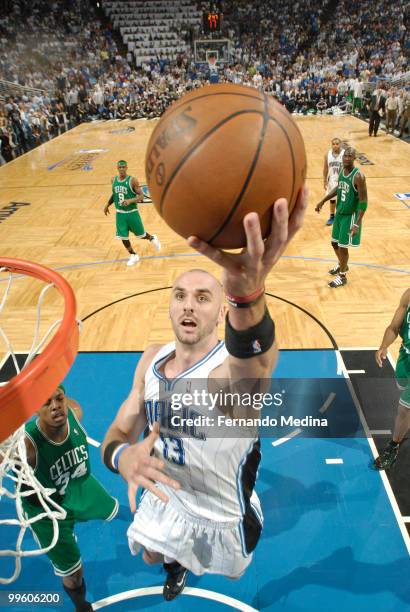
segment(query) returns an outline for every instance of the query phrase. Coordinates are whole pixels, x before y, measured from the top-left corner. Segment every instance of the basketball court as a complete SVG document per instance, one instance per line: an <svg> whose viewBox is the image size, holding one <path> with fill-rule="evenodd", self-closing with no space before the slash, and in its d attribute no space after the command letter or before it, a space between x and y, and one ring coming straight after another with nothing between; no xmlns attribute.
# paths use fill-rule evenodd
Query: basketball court
<svg viewBox="0 0 410 612"><path fill-rule="evenodd" d="M309 208L304 226L274 269L266 285L270 310L275 320L281 353L275 378L339 380L345 389L345 411L359 418L361 430L355 437L311 438L301 432L281 440L265 437L262 441L262 460L257 487L265 513L264 530L252 564L239 583L215 576L191 577L182 596L167 605L162 598L163 573L130 555L125 534L131 519L124 482L101 465L99 446L116 411L130 389L134 368L143 350L152 342L167 342L172 338L168 312L169 289L177 275L190 268L202 268L218 274L216 267L195 252L160 219L149 199L139 207L147 230L161 239L162 252L130 240L141 257L139 264L127 269L128 254L115 236L115 214L103 215L118 159L127 159L129 172L144 184L144 151L156 121L109 121L82 125L0 168L0 255L37 261L60 272L75 290L81 320L80 353L66 380L67 394L80 402L90 442L93 473L121 503L120 515L113 522L78 525L77 533L83 558L88 595L96 610L105 607L119 610L172 609L243 610L403 610L410 606L410 591L406 579L409 568L410 497L404 490L410 462L407 440L389 477L369 469L374 457L392 428L397 402L392 365L397 357L399 342L392 347L391 361L382 372L374 365L373 354L409 282L410 200L402 196L410 191L410 150L407 144L381 132L376 139L367 137L367 124L350 116L296 118L305 140L308 162ZM328 270L334 263L326 204L320 216L314 212L314 205L323 195L322 161L335 135L356 148L359 154L356 164L366 175L369 199L360 249L351 251L349 284L334 290L327 288ZM8 299L7 318L1 321L17 353L24 355L31 346L38 293L34 282L25 278L16 279ZM15 584L1 587L1 591L63 591L46 556L23 559L22 572ZM56 319L56 301L49 297L42 308L44 330ZM9 355L3 350L0 374L2 381L13 371ZM0 559L0 575L10 573L9 560ZM11 528L1 534L10 546L16 531ZM70 610L67 596L63 605L55 609ZM0 296L6 284L0 278ZM0 514L6 510L2 499Z"/></svg>

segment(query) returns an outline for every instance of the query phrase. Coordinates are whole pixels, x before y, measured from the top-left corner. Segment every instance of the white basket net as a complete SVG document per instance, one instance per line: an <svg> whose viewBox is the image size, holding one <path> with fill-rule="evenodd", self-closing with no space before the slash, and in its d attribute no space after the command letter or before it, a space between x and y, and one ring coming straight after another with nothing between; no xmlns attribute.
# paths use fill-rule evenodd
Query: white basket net
<svg viewBox="0 0 410 612"><path fill-rule="evenodd" d="M57 542L59 530L58 521L66 517L66 511L51 498L56 489L46 489L37 479L27 461L25 442L25 429L24 424L4 441L0 443L0 559L6 557L14 558L14 571L8 572L9 576L4 576L3 562L0 563L0 584L9 584L16 580L21 570L21 558L47 553ZM44 334L40 333L41 314L45 296L54 285L49 283L43 287L39 295L36 307L35 326L32 343L22 365L18 358L12 342L2 323L2 316L5 320L6 302L11 293L13 282L22 277L0 267L0 272L8 274L7 280L0 274L0 279L6 286L0 302L0 336L4 343L6 349L5 354L11 359L17 374L32 361L52 336L54 332L61 323L61 319L54 322ZM26 531L33 523L47 518L52 522L53 532L52 540L47 548L23 549L23 542ZM34 495L41 511L34 517L28 518L23 511L22 498ZM18 533L14 548L10 549L3 548L1 543L5 541L3 530L8 528L12 532L12 527L17 528ZM8 381L2 381L0 386L8 385Z"/></svg>

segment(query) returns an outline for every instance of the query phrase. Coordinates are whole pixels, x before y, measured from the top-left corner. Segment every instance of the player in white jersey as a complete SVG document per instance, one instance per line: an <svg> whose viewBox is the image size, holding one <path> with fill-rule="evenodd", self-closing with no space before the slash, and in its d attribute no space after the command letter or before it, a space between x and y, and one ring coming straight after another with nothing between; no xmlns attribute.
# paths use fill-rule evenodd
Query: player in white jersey
<svg viewBox="0 0 410 612"><path fill-rule="evenodd" d="M263 242L258 215L252 212L243 218L248 247L240 253L226 253L190 236L189 245L222 267L222 284L207 271L191 270L180 275L173 285L169 310L176 341L164 346L154 345L147 348L137 366L131 391L119 410L105 437L102 449L104 464L127 481L130 506L135 515L128 532L129 547L134 555L143 547L143 560L149 564L163 563L167 573L163 593L166 600L173 600L184 588L188 570L196 574L215 573L238 579L249 566L262 529L262 512L254 488L260 456L259 441L253 429L236 438L227 436L225 431L200 420L210 415L218 422L218 416L226 417L226 410L218 403L210 413L205 401L194 406L181 394L192 394L202 378L208 390L217 389L220 380L230 381L270 379L277 359L274 326L265 302L264 293L265 279L295 233L302 226L306 204L306 193L302 191L289 219L287 203L283 198L275 201L271 235ZM225 320L225 342L218 341L217 328ZM139 486L145 489L136 509L136 493ZM143 441L137 440L148 425L150 433ZM229 305L223 304L224 291ZM175 403L175 397L181 397L180 404Z"/></svg>
<svg viewBox="0 0 410 612"><path fill-rule="evenodd" d="M334 138L331 143L331 148L325 156L324 159L323 175L324 183L324 187L326 194L333 190L338 185L338 178L343 166L343 159L344 149L341 148L341 140L338 138ZM334 220L336 204L336 199L330 199L330 216L325 225L331 226L333 224Z"/></svg>

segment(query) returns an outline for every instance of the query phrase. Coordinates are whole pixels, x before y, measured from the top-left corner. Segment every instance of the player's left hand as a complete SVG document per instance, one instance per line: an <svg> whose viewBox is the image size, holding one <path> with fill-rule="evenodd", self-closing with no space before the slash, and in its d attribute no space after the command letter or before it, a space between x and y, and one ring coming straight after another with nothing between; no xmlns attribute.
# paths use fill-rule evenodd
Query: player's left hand
<svg viewBox="0 0 410 612"><path fill-rule="evenodd" d="M382 347L376 351L375 355L375 359L377 364L380 368L383 367L383 363L386 359L387 357L387 349Z"/></svg>
<svg viewBox="0 0 410 612"><path fill-rule="evenodd" d="M193 248L223 268L222 282L226 292L236 296L246 296L264 287L266 277L279 259L288 244L302 226L307 206L307 188L303 187L299 194L294 209L289 217L287 200L283 198L278 199L273 206L271 233L265 241L262 237L259 217L256 212L249 213L244 217L243 221L247 242L247 246L239 253L230 253L214 247L194 236L188 237L188 244Z"/></svg>
<svg viewBox="0 0 410 612"><path fill-rule="evenodd" d="M354 224L350 232L351 237L353 237L358 233L359 229L359 227L355 225Z"/></svg>
<svg viewBox="0 0 410 612"><path fill-rule="evenodd" d="M130 204L130 200L129 199L125 199L121 202L121 206L128 206Z"/></svg>

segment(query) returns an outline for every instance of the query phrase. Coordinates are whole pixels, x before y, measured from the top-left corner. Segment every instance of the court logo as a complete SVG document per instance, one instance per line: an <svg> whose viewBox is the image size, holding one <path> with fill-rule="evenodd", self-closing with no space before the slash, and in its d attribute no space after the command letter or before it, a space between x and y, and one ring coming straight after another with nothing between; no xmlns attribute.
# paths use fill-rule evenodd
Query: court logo
<svg viewBox="0 0 410 612"><path fill-rule="evenodd" d="M409 209L410 209L410 192L406 192L404 193L395 193L394 196L398 199Z"/></svg>
<svg viewBox="0 0 410 612"><path fill-rule="evenodd" d="M108 151L108 149L80 149L66 158L49 166L47 169L51 171L59 167L60 168L66 170L74 171L76 170L89 171L93 170L92 162L100 155Z"/></svg>
<svg viewBox="0 0 410 612"><path fill-rule="evenodd" d="M146 184L142 184L141 187L142 190L144 195L144 199L143 203L152 203L152 199L150 195L148 187Z"/></svg>
<svg viewBox="0 0 410 612"><path fill-rule="evenodd" d="M365 153L359 152L356 148L356 159L360 165L374 165L374 162L373 162L367 157ZM355 149L354 145L348 144L350 143L346 140L342 140L341 145L342 148L345 149L350 146L353 146Z"/></svg>
<svg viewBox="0 0 410 612"><path fill-rule="evenodd" d="M116 134L131 133L135 131L135 127L131 126L125 126L127 127L123 127L115 129L109 131L110 134Z"/></svg>
<svg viewBox="0 0 410 612"><path fill-rule="evenodd" d="M395 193L394 196L399 199L401 200L405 200L410 199L410 192L406 192L408 193Z"/></svg>
<svg viewBox="0 0 410 612"><path fill-rule="evenodd" d="M8 205L1 208L0 209L0 223L4 222L6 220L16 212L20 208L24 206L28 206L32 203L26 202L16 202L12 201Z"/></svg>

